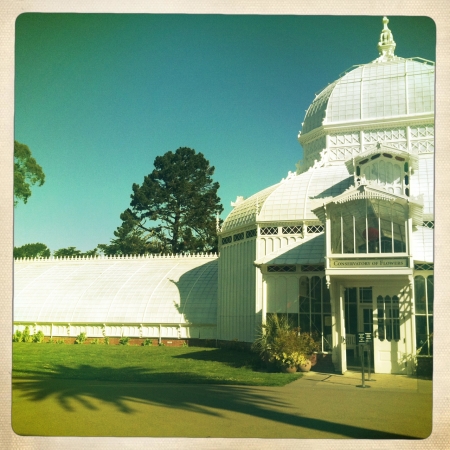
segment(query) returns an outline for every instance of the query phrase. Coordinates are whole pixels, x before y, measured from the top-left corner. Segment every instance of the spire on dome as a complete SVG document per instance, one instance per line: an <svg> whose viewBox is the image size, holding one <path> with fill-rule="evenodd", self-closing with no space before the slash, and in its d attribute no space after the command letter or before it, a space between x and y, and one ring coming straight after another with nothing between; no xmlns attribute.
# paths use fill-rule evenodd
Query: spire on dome
<svg viewBox="0 0 450 450"><path fill-rule="evenodd" d="M383 18L383 23L384 27L380 35L380 40L378 44L379 58L375 61L380 62L384 62L392 60L396 58L394 54L394 49L395 51L396 44L393 38L393 35L391 31L388 27L389 20L385 15Z"/></svg>

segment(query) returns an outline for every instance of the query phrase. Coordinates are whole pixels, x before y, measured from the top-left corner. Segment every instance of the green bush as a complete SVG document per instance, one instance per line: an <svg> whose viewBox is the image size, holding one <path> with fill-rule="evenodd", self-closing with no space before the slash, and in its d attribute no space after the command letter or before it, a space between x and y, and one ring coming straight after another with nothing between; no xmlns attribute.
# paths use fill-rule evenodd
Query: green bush
<svg viewBox="0 0 450 450"><path fill-rule="evenodd" d="M302 364L313 355L312 354L319 349L319 345L313 334L305 332L301 333L299 328L292 326L284 315L270 314L266 318L266 323L261 325L256 339L252 346L253 351L259 353L262 360L267 364L274 365L279 368L283 366L294 366Z"/></svg>
<svg viewBox="0 0 450 450"><path fill-rule="evenodd" d="M55 342L58 344L64 344L65 342L65 340L64 339L60 339Z"/></svg>
<svg viewBox="0 0 450 450"><path fill-rule="evenodd" d="M56 343L56 341L52 338L51 338L46 342L49 344Z"/></svg>
<svg viewBox="0 0 450 450"><path fill-rule="evenodd" d="M94 339L89 343L96 345L94 344L99 344L100 342L98 338L96 338Z"/></svg>
<svg viewBox="0 0 450 450"><path fill-rule="evenodd" d="M22 334L22 342L32 342L32 335L30 335L30 331L28 326L26 326Z"/></svg>
<svg viewBox="0 0 450 450"><path fill-rule="evenodd" d="M129 345L129 342L130 338L128 337L123 337L119 339L119 344L122 345Z"/></svg>
<svg viewBox="0 0 450 450"><path fill-rule="evenodd" d="M44 333L40 330L32 336L32 342L37 343L42 343L44 340Z"/></svg>
<svg viewBox="0 0 450 450"><path fill-rule="evenodd" d="M21 342L22 340L22 332L20 330L16 330L12 337L13 342Z"/></svg>
<svg viewBox="0 0 450 450"><path fill-rule="evenodd" d="M86 334L87 333L83 332L76 337L75 344L83 344L86 340Z"/></svg>
<svg viewBox="0 0 450 450"><path fill-rule="evenodd" d="M145 340L142 344L142 346L152 346L152 339L145 339Z"/></svg>

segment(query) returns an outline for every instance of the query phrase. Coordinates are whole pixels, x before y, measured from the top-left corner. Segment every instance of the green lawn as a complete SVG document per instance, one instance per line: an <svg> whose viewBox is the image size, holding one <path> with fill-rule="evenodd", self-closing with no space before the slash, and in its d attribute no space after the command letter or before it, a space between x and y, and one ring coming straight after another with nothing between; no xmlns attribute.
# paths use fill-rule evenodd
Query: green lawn
<svg viewBox="0 0 450 450"><path fill-rule="evenodd" d="M267 386L283 386L300 377L301 374L270 373L263 371L256 355L248 352L226 349L191 347L166 347L107 345L84 345L20 343L13 343L13 377L26 379L45 378L99 380L165 383L212 384Z"/></svg>

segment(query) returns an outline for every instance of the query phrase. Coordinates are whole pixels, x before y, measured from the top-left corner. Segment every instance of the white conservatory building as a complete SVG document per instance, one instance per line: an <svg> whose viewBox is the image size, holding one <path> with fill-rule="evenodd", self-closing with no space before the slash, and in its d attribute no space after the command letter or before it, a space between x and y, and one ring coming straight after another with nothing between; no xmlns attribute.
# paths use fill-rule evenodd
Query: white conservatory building
<svg viewBox="0 0 450 450"><path fill-rule="evenodd" d="M386 18L378 47L380 56L370 63L354 67L317 95L307 111L299 137L305 155L296 173L291 173L282 181L244 200L238 197L234 209L225 221L220 234L219 291L217 333L219 339L251 341L257 325L270 313L285 314L304 331L317 332L321 337L322 352L331 352L336 371L347 371L347 353L357 351L357 332L373 333L374 368L376 372L403 373L412 370L409 363L418 348L429 353L428 339L433 330L433 241L434 63L419 59L404 59L394 55L395 43Z"/></svg>
<svg viewBox="0 0 450 450"><path fill-rule="evenodd" d="M14 322L16 330L32 324L46 334L75 336L82 330L93 336L102 334L168 338L194 338L252 342L258 327L270 313L285 315L304 331L316 332L321 341L321 351L332 355L335 370L344 373L347 369L347 357L358 355L357 332L372 333L374 371L381 373L410 373L415 353L431 354L433 327L433 280L434 100L434 63L419 58L405 59L394 55L395 43L386 18L378 46L379 57L370 63L353 67L317 95L308 109L299 136L305 157L284 180L245 199L239 196L219 232L219 257L209 255L193 256L26 260L15 260Z"/></svg>

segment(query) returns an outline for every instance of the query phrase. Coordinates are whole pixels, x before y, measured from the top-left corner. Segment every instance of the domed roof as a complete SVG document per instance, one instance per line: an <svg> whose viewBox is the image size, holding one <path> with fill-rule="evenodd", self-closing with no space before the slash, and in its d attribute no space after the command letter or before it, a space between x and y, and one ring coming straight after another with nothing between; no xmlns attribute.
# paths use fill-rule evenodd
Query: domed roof
<svg viewBox="0 0 450 450"><path fill-rule="evenodd" d="M242 226L256 223L256 216L260 209L260 207L271 193L280 185L276 184L265 189L238 203L225 220L222 226L222 231L227 231L238 228Z"/></svg>
<svg viewBox="0 0 450 450"><path fill-rule="evenodd" d="M316 216L311 211L310 201L315 198L323 198L340 194L352 184L353 179L344 165L312 169L299 175L292 174L277 184L255 194L237 205L224 222L222 229L223 233L246 225L255 224L261 222L271 222L317 220Z"/></svg>
<svg viewBox="0 0 450 450"><path fill-rule="evenodd" d="M434 112L434 63L419 58L409 59L400 58L394 55L395 43L391 32L387 27L388 19L383 18L384 28L381 34L379 46L380 57L368 64L357 66L329 85L318 94L308 109L302 127L301 136L323 125L346 122L374 120L381 118L392 118Z"/></svg>

